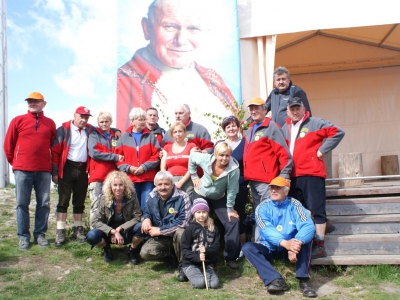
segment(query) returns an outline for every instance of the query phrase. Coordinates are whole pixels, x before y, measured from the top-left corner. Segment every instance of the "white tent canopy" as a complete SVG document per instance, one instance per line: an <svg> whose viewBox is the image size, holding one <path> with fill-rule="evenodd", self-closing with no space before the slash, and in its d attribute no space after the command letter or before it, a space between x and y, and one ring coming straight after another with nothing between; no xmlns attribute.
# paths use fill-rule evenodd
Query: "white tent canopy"
<svg viewBox="0 0 400 300"><path fill-rule="evenodd" d="M363 152L365 175L381 175L380 155L400 154L400 119L396 114L400 109L400 30L400 2L386 0L377 2L367 1L286 1L283 8L271 8L274 2L257 0L251 1L238 1L241 44L243 100L247 101L256 96L266 98L272 89L272 77L273 69L280 65L287 67L291 73L291 78L294 84L301 86L306 92L310 101L314 116L321 117L339 125L346 131L346 137L333 154L333 176L337 177L337 153Z"/></svg>

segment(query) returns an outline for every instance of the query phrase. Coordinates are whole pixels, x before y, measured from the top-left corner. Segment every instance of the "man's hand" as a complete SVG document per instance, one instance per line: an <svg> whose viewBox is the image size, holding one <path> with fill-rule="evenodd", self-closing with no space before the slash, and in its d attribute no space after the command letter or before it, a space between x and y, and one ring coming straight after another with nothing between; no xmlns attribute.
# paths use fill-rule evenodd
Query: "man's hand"
<svg viewBox="0 0 400 300"><path fill-rule="evenodd" d="M302 242L296 239L292 238L291 240L282 240L280 244L280 245L289 251L291 251L297 254L300 252L302 244Z"/></svg>
<svg viewBox="0 0 400 300"><path fill-rule="evenodd" d="M323 160L323 159L325 155L319 150L318 149L317 154L318 159Z"/></svg>
<svg viewBox="0 0 400 300"><path fill-rule="evenodd" d="M290 262L295 263L298 261L297 256L297 254L291 251L288 251L288 257L290 261Z"/></svg>
<svg viewBox="0 0 400 300"><path fill-rule="evenodd" d="M124 156L122 155L118 155L118 162L123 162L124 160Z"/></svg>
<svg viewBox="0 0 400 300"><path fill-rule="evenodd" d="M153 237L161 236L160 235L160 228L158 227L151 227L149 230L149 235Z"/></svg>
<svg viewBox="0 0 400 300"><path fill-rule="evenodd" d="M195 152L202 152L200 148L196 147L195 147L191 149L190 152L190 153Z"/></svg>
<svg viewBox="0 0 400 300"><path fill-rule="evenodd" d="M132 174L136 174L135 173L138 168L134 166L130 166L129 168L129 172Z"/></svg>
<svg viewBox="0 0 400 300"><path fill-rule="evenodd" d="M200 253L200 261L205 261L205 253Z"/></svg>
<svg viewBox="0 0 400 300"><path fill-rule="evenodd" d="M204 245L200 245L199 248L199 252L201 253L205 253L206 251Z"/></svg>
<svg viewBox="0 0 400 300"><path fill-rule="evenodd" d="M53 175L52 178L52 180L54 184L58 184L59 179L58 181L58 175Z"/></svg>
<svg viewBox="0 0 400 300"><path fill-rule="evenodd" d="M145 219L142 223L141 232L147 234L149 234L149 231L152 225L151 220L147 218L148 219Z"/></svg>
<svg viewBox="0 0 400 300"><path fill-rule="evenodd" d="M140 175L144 173L145 172L143 167L141 166L139 167L138 167L134 173L134 175Z"/></svg>
<svg viewBox="0 0 400 300"><path fill-rule="evenodd" d="M120 132L119 130L114 133L114 134L117 140L118 139L120 138L122 134L121 135L121 130Z"/></svg>

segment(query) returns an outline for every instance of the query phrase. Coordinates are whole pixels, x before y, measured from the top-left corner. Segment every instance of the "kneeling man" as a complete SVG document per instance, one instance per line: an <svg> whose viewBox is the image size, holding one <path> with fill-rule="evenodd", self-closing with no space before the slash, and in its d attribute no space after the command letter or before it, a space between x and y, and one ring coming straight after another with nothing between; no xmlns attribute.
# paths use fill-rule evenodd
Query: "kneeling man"
<svg viewBox="0 0 400 300"><path fill-rule="evenodd" d="M300 202L293 198L287 196L289 191L289 185L286 179L281 177L276 177L270 183L270 198L260 203L255 212L256 222L260 232L260 243L246 242L242 248L243 253L251 264L256 268L259 275L270 293L282 292L288 290L288 286L280 274L270 263L272 259L288 258L292 263L296 263L296 278L299 279L299 285L302 292L305 297L316 297L317 295L311 286L309 270L310 266L312 239L315 231L315 227L309 213L305 209Z"/></svg>
<svg viewBox="0 0 400 300"><path fill-rule="evenodd" d="M190 211L191 205L188 195L182 191L176 188L173 182L173 176L167 171L159 171L154 178L155 187L148 197L142 218L142 232L149 235L149 239L146 241L141 250L140 255L143 260L156 260L162 258L170 258L170 266L176 265L176 257L181 263L181 236L185 228L188 224L191 215ZM185 282L186 278L179 264L179 274L178 279Z"/></svg>

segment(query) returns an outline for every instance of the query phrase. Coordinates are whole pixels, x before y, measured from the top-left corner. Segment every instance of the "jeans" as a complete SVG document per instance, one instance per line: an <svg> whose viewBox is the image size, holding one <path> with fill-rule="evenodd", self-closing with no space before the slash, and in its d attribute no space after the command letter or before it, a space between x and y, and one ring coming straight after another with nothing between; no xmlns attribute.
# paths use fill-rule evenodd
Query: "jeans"
<svg viewBox="0 0 400 300"><path fill-rule="evenodd" d="M102 231L100 229L94 228L89 231L86 236L87 242L92 246L94 246L98 244L104 239L107 244L111 244L111 235L107 235ZM132 242L132 238L135 237L141 237L141 223L137 223L132 228L127 231L122 232L121 234L124 239L124 245L129 244Z"/></svg>
<svg viewBox="0 0 400 300"><path fill-rule="evenodd" d="M14 170L16 189L16 206L17 228L17 232L19 239L30 240L29 206L31 198L32 187L34 188L36 199L35 221L33 234L35 238L46 233L48 226L48 219L50 211L50 196L51 172L35 172Z"/></svg>
<svg viewBox="0 0 400 300"><path fill-rule="evenodd" d="M268 199L269 197L269 184L267 183L255 181L250 181L251 194L252 194L253 201L253 205L254 213L258 206L261 202ZM254 236L254 242L258 242L259 240L260 233L259 232L259 228L260 227L256 226Z"/></svg>
<svg viewBox="0 0 400 300"><path fill-rule="evenodd" d="M140 207L143 212L144 210L147 199L151 191L153 190L155 186L154 186L153 182L147 181L149 182L145 182L133 183L138 199L140 203Z"/></svg>
<svg viewBox="0 0 400 300"><path fill-rule="evenodd" d="M193 288L205 288L205 280L202 266L193 265L189 265L191 266L183 267L183 270L185 274L189 280ZM206 275L208 287L214 289L218 288L219 286L219 280L215 272L211 266L212 265L206 265L205 267L206 271Z"/></svg>
<svg viewBox="0 0 400 300"><path fill-rule="evenodd" d="M268 248L262 244L250 242L246 242L242 247L242 251L246 258L250 263L257 271L265 286L269 285L272 281L276 279L281 278L281 274L272 266L271 261L274 259L279 259L288 260L288 253L286 249L279 251L274 251L270 252ZM296 278L310 278L309 269L310 271L311 253L311 247L312 241L302 245L300 251L297 255L296 270Z"/></svg>

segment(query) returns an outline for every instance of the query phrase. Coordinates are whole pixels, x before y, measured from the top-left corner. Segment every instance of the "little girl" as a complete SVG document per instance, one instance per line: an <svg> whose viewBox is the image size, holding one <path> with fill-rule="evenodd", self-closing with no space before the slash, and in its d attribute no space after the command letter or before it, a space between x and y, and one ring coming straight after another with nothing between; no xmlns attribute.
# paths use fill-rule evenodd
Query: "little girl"
<svg viewBox="0 0 400 300"><path fill-rule="evenodd" d="M202 262L205 261L206 274L208 286L210 288L216 289L219 285L219 280L212 266L217 262L216 254L219 249L219 235L217 227L215 227L212 219L208 217L209 209L207 201L201 198L199 198L194 200L191 211L193 216L193 219L183 233L181 238L182 262L182 267L185 274L194 288L205 288L205 278L204 278Z"/></svg>

